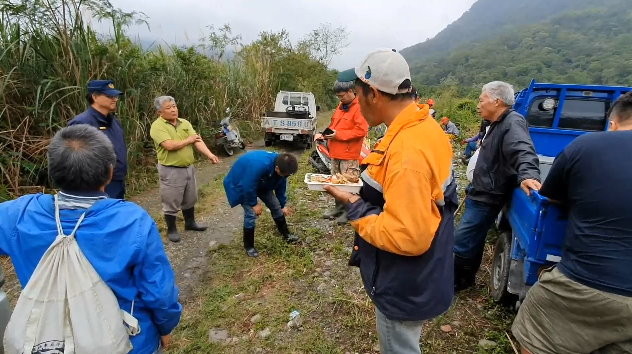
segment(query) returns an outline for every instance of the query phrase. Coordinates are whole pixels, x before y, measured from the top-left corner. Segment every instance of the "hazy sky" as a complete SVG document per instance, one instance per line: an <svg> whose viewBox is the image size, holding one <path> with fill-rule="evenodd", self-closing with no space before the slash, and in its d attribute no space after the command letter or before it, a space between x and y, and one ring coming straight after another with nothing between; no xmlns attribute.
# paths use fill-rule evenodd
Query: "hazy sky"
<svg viewBox="0 0 632 354"><path fill-rule="evenodd" d="M111 0L113 5L128 11L132 10L144 12L149 18L150 31L145 27L136 26L129 29L129 34L135 37L175 44L195 43L205 32L206 26L211 25L218 27L226 23L230 24L234 33L241 34L243 43L248 43L257 38L260 31L278 31L284 28L288 31L293 42L298 40L323 23L330 23L332 27L345 26L349 34L348 40L349 44L340 55L333 59L331 66L338 69L345 69L359 64L366 54L377 48L392 48L401 49L434 36L449 24L459 18L477 0L426 0L408 1L380 0L349 1L337 0L178 0L173 1L159 0Z"/></svg>

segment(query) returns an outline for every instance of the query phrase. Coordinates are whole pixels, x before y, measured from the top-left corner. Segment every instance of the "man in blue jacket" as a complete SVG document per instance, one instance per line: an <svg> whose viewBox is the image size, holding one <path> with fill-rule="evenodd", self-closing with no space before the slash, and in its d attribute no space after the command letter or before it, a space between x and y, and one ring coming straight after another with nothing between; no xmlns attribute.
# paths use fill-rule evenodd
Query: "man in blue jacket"
<svg viewBox="0 0 632 354"><path fill-rule="evenodd" d="M290 232L285 218L290 212L286 205L287 198L286 194L287 182L287 177L297 172L298 168L297 160L293 155L286 153L278 153L263 151L251 151L240 157L231 168L224 180L224 186L228 201L231 207L241 205L244 210L243 241L247 255L251 257L258 257L258 252L254 246L254 237L256 218L263 212L263 206L258 202L259 198L270 210L276 225L283 238L289 243L297 242L299 238Z"/></svg>
<svg viewBox="0 0 632 354"><path fill-rule="evenodd" d="M114 113L117 107L117 103L122 92L114 88L113 80L93 80L88 82L87 89L88 93L86 97L89 105L88 109L75 117L68 124L69 126L79 124L87 124L96 128L108 137L112 144L116 155L116 163L113 176L105 191L109 197L119 199L124 199L125 193L125 180L127 172L127 149L124 137L124 132L120 122Z"/></svg>
<svg viewBox="0 0 632 354"><path fill-rule="evenodd" d="M152 354L158 352L160 344L167 346L170 341L170 334L179 322L182 310L175 281L174 273L165 252L156 224L147 212L134 203L108 197L104 190L112 176L116 156L110 140L95 128L87 125L77 125L61 129L52 139L48 149L49 173L56 187L61 188L57 196L63 230L70 231L83 212L86 216L74 235L82 252L105 283L109 286L116 297L120 308L133 314L139 321L141 332L130 338L133 347L132 354ZM55 215L54 196L46 194L31 194L0 204L0 254L10 257L22 287L26 286L41 258L58 234Z"/></svg>

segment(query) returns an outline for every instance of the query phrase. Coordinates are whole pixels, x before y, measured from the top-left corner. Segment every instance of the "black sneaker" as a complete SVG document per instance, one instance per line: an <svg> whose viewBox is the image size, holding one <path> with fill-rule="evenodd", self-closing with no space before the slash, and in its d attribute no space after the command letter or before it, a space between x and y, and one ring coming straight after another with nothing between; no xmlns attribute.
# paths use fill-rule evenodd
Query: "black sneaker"
<svg viewBox="0 0 632 354"><path fill-rule="evenodd" d="M259 255L258 251L253 247L251 248L244 249L246 250L246 254L250 257L258 257Z"/></svg>

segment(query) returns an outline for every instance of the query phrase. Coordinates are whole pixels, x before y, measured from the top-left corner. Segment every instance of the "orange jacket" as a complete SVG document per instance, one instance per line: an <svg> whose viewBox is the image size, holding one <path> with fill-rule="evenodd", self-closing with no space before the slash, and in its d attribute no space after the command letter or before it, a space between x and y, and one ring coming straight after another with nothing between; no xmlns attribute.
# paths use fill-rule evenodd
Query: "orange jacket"
<svg viewBox="0 0 632 354"><path fill-rule="evenodd" d="M356 160L360 159L360 154L364 137L368 134L368 124L361 113L357 97L351 102L347 111L342 109L342 104L339 105L333 114L329 128L336 131L336 135L328 142L329 153L332 158L343 160Z"/></svg>
<svg viewBox="0 0 632 354"><path fill-rule="evenodd" d="M439 208L444 202L444 190L451 180L452 160L452 148L448 139L436 121L429 116L427 105L418 106L412 103L400 113L389 127L385 136L362 162L369 166L361 175L366 184L379 190L383 194L384 205L381 213L365 215L354 215L362 203L357 202L348 207L351 224L360 236L364 240L378 249L404 256L417 256L425 253L430 248L442 218Z"/></svg>

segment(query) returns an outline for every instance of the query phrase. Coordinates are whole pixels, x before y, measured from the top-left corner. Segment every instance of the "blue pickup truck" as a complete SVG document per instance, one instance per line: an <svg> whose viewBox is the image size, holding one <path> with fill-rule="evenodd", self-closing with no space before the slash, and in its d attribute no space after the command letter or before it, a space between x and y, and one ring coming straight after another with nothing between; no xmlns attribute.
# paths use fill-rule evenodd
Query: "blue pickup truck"
<svg viewBox="0 0 632 354"><path fill-rule="evenodd" d="M499 217L497 225L500 233L494 248L490 286L491 295L496 301L510 305L520 305L528 290L537 280L540 271L560 261L566 226L566 214L564 210L537 193L528 196L519 189L515 189L511 201ZM632 90L632 87L538 83L534 79L527 88L517 93L514 109L525 117L529 125L530 134L540 159L541 178L544 182L555 157L576 137L589 132L608 130L607 114L611 106L620 95Z"/></svg>

